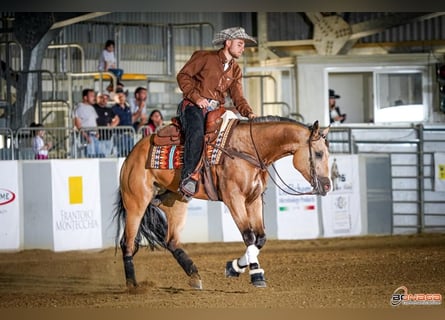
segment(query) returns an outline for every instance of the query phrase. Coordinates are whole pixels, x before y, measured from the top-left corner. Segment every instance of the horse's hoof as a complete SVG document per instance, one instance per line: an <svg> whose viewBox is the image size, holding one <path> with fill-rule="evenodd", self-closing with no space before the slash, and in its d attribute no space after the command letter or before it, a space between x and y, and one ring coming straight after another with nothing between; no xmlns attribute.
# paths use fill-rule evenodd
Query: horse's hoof
<svg viewBox="0 0 445 320"><path fill-rule="evenodd" d="M237 263L237 259L236 259L232 261L228 261L226 264L225 272L225 276L229 278L235 277L239 277L239 275L245 271L245 268L239 268Z"/></svg>
<svg viewBox="0 0 445 320"><path fill-rule="evenodd" d="M200 275L192 275L189 280L189 284L192 288L200 290L202 290L202 282L199 276Z"/></svg>
<svg viewBox="0 0 445 320"><path fill-rule="evenodd" d="M251 283L256 287L264 288L267 287L263 269L255 269L250 271Z"/></svg>

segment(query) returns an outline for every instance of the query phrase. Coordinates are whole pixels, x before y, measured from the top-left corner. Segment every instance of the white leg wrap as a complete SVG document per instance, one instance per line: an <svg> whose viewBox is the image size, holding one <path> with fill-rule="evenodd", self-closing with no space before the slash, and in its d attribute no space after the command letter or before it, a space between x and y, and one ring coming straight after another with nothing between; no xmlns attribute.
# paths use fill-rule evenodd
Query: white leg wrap
<svg viewBox="0 0 445 320"><path fill-rule="evenodd" d="M247 260L248 264L256 263L259 265L258 257L259 253L259 249L254 245L249 245L247 248L246 252Z"/></svg>
<svg viewBox="0 0 445 320"><path fill-rule="evenodd" d="M235 271L239 273L244 273L246 269L247 268L240 268L238 265L238 260L236 259L232 261L232 266Z"/></svg>
<svg viewBox="0 0 445 320"><path fill-rule="evenodd" d="M248 260L246 252L243 256L238 259L239 265L243 266L247 266L248 264Z"/></svg>
<svg viewBox="0 0 445 320"><path fill-rule="evenodd" d="M249 270L249 275L261 273L262 274L264 274L264 270L260 268L259 269Z"/></svg>

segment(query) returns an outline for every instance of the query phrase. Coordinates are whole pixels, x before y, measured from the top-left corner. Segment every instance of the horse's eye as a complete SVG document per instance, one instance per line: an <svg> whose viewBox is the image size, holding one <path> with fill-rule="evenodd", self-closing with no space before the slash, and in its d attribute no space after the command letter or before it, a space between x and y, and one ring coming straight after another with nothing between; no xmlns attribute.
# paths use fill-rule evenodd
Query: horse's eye
<svg viewBox="0 0 445 320"><path fill-rule="evenodd" d="M320 159L323 158L323 152L316 151L315 153L315 157Z"/></svg>

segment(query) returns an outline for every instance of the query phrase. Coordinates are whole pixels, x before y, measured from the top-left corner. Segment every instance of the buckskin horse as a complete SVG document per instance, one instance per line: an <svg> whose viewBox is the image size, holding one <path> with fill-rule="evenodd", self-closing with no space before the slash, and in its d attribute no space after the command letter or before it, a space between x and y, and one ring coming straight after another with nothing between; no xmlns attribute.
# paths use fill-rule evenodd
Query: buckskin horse
<svg viewBox="0 0 445 320"><path fill-rule="evenodd" d="M198 199L222 201L228 208L246 246L246 252L239 258L226 262L225 271L226 277L237 277L248 268L251 282L255 287L266 287L266 280L258 259L259 252L266 242L266 237L263 221L263 194L266 188L269 166L279 159L288 156L293 156L293 165L312 186L311 194L326 195L331 187L328 162L329 154L327 136L330 127L320 130L318 120L309 126L290 119L272 116L266 116L248 120L237 120L231 131L231 135L222 151L224 160L208 168L215 187L217 199L211 199L203 183L198 184L198 190L194 197ZM177 192L180 176L180 168L164 169L147 166L150 148L154 144L152 135L141 139L134 147L123 163L120 174L120 183L114 216L118 221L116 245L121 247L127 287L130 291L138 287L133 260L143 238L147 241L152 250L159 247L167 249L173 256L189 277L189 286L202 290L202 282L197 267L185 251L181 248L180 233L185 224L188 202Z"/></svg>

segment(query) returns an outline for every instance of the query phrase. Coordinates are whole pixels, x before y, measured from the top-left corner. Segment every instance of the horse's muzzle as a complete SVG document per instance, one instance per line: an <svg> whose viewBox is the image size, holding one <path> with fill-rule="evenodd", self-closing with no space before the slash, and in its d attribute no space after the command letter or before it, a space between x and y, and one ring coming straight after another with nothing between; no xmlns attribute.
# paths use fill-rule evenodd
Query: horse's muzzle
<svg viewBox="0 0 445 320"><path fill-rule="evenodd" d="M331 189L331 181L329 178L325 177L317 178L319 177L317 177L313 192L318 195L325 196Z"/></svg>

